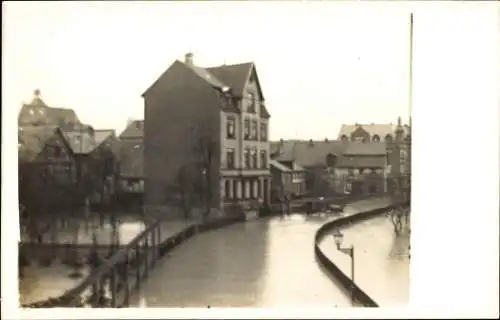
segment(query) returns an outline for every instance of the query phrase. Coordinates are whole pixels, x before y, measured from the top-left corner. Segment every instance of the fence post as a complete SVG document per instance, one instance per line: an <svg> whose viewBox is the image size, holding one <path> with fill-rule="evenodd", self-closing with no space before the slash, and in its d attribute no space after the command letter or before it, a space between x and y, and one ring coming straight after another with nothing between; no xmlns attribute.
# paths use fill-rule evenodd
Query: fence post
<svg viewBox="0 0 500 320"><path fill-rule="evenodd" d="M128 248L127 249L124 265L124 281L125 289L124 306L129 306L130 291L129 274L129 254L130 252Z"/></svg>
<svg viewBox="0 0 500 320"><path fill-rule="evenodd" d="M152 266L153 268L156 264L157 255L156 242L156 227L154 227L151 231L152 241L151 245L152 249L151 250Z"/></svg>
<svg viewBox="0 0 500 320"><path fill-rule="evenodd" d="M136 245L135 249L136 253L135 257L136 271L136 279L137 279L136 283L136 287L139 291L140 287L140 282L141 278L140 271L141 266L140 255L140 248L139 241Z"/></svg>
<svg viewBox="0 0 500 320"><path fill-rule="evenodd" d="M150 233L148 231L148 234L145 234L144 243L145 254L143 254L144 262L144 269L143 278L145 278L148 276L149 268L149 258L150 254L149 245L149 237Z"/></svg>
<svg viewBox="0 0 500 320"><path fill-rule="evenodd" d="M117 298L116 300L117 290L117 265L116 263L111 269L110 287L111 295L111 306L112 308L116 308L117 304Z"/></svg>

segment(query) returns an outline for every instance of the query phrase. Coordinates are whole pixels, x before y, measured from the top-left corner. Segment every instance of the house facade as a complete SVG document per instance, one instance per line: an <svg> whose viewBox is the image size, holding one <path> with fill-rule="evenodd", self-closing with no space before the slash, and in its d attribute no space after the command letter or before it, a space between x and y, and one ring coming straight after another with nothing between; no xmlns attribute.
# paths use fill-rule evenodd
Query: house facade
<svg viewBox="0 0 500 320"><path fill-rule="evenodd" d="M75 200L77 176L76 162L72 151L60 129L55 126L23 126L18 128L19 175L19 201L28 213L39 214L48 214L60 212L67 212L72 206Z"/></svg>
<svg viewBox="0 0 500 320"><path fill-rule="evenodd" d="M383 124L364 124L342 125L337 138L343 141L374 142L384 141L387 145L388 171L388 185L389 193L393 194L400 192L399 189L409 189L409 177L411 173L411 116L409 125L402 123L401 117L398 117L397 123Z"/></svg>
<svg viewBox="0 0 500 320"><path fill-rule="evenodd" d="M350 142L346 149L339 160L334 167L335 178L339 182L337 187L345 193L355 196L382 195L387 193L387 176L388 170L387 147L385 143L381 142L361 143L363 142Z"/></svg>
<svg viewBox="0 0 500 320"><path fill-rule="evenodd" d="M273 159L282 163L295 162L304 168L306 195L315 197L319 196L328 197L343 194L364 195L385 193L387 189L387 181L386 177L388 171L387 144L383 142L368 142L364 143L360 140L351 141L347 140L330 140L326 139L322 141L282 141L273 143Z"/></svg>
<svg viewBox="0 0 500 320"><path fill-rule="evenodd" d="M144 136L144 186L146 207L154 212L168 207L172 213L187 196L194 209L232 215L235 205L245 210L256 209L270 201L270 182L268 129L269 117L255 67L253 63L204 68L195 65L193 55L187 54L184 62L175 61L143 95L145 103Z"/></svg>
<svg viewBox="0 0 500 320"><path fill-rule="evenodd" d="M143 139L120 139L115 151L118 159L119 166L119 170L116 187L116 196L117 204L122 210L126 210L130 209L135 210L142 208L144 201L144 143Z"/></svg>
<svg viewBox="0 0 500 320"><path fill-rule="evenodd" d="M86 162L87 160L88 173L92 175L93 184L90 195L90 202L104 207L112 205L116 192L120 169L118 155L116 151L119 146L119 141L114 130L110 129L102 129L100 130L95 130L95 147L87 156Z"/></svg>
<svg viewBox="0 0 500 320"><path fill-rule="evenodd" d="M306 194L305 177L306 172L304 168L294 162L279 162L275 160L270 160L271 168L272 181L271 186L271 198L272 202L278 201L286 196L293 198L298 198Z"/></svg>

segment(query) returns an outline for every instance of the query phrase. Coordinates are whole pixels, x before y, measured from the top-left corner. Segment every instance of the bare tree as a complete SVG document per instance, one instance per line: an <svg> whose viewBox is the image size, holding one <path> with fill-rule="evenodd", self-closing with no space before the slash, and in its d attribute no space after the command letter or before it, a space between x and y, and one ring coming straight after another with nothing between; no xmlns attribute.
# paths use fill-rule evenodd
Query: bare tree
<svg viewBox="0 0 500 320"><path fill-rule="evenodd" d="M404 207L393 209L387 214L394 227L394 231L397 236L409 233L410 229L410 208Z"/></svg>
<svg viewBox="0 0 500 320"><path fill-rule="evenodd" d="M210 213L214 195L212 189L214 176L213 176L214 158L216 154L216 150L217 144L214 138L212 127L210 123L202 123L193 129L193 134L195 141L193 148L195 156L195 162L194 171L196 175L194 180L195 190L196 188L203 208L203 212L202 216L203 220L207 219Z"/></svg>
<svg viewBox="0 0 500 320"><path fill-rule="evenodd" d="M191 196L193 189L192 184L192 180L190 179L189 172L186 166L182 166L179 170L177 174L176 180L177 186L177 190L179 194L181 208L183 212L184 218L187 219L191 216L191 208L190 204Z"/></svg>

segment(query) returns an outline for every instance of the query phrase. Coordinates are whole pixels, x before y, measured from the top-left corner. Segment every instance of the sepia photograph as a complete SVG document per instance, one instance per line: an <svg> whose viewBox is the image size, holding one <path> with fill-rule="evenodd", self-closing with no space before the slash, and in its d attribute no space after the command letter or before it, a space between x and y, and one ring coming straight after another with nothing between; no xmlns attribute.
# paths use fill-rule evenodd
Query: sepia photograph
<svg viewBox="0 0 500 320"><path fill-rule="evenodd" d="M331 3L311 2L270 3L248 2L60 2L10 3L6 11L13 31L11 58L17 69L10 106L17 114L18 152L18 270L19 308L282 308L295 307L343 308L404 308L410 303L412 160L413 55L418 44L419 16L408 6L352 6L349 1Z"/></svg>
<svg viewBox="0 0 500 320"><path fill-rule="evenodd" d="M40 49L56 55L43 60L40 56L29 61L47 64L37 68L39 83L21 104L18 117L19 217L21 240L19 244L19 288L22 308L76 307L105 308L138 307L266 307L294 306L357 307L404 306L408 301L410 253L412 31L419 24L411 12L388 16L388 22L373 14L374 25L360 24L361 11L348 19L331 15L319 21L332 30L331 39L336 45L326 47L313 38L318 27L311 27L298 36L310 44L304 56L295 55L289 31L267 29L265 18L257 28L229 29L226 25L243 16L239 9L229 10L221 21L207 25L207 30L182 31L201 13L185 13L175 32L187 38L182 42L169 39L169 16L184 8L180 3L146 4L144 11L158 6L165 14L139 15L126 6L107 17L109 7L86 9L76 22L63 19L51 26L71 30L56 35ZM148 23L142 28L148 48L120 58L118 50L123 43L140 41L138 33L128 35L121 25L126 20ZM85 51L72 59L89 59L72 70L61 64L54 74L41 72L65 54L73 55L81 48ZM27 4L25 10L46 9L46 14L61 14L83 4ZM90 20L100 13L111 26L98 35ZM282 43L273 48L258 47L259 37L271 37ZM142 102L110 107L106 104L121 101L113 96L132 97ZM136 78L134 70L143 67L152 73L148 83ZM108 81L116 82L105 93L98 87ZM72 28L84 28L74 41ZM37 33L49 32L48 26L37 26ZM110 44L99 47L98 40L108 39ZM93 105L94 94L104 100ZM89 67L97 80L89 79ZM132 86L143 91L125 91ZM77 87L64 92L74 82ZM61 80L69 83L56 87Z"/></svg>

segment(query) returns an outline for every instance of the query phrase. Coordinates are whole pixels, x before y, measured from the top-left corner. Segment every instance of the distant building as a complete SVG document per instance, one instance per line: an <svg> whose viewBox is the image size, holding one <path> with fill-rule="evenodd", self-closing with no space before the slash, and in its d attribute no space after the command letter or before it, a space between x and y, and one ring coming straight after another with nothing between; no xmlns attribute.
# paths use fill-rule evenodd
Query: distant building
<svg viewBox="0 0 500 320"><path fill-rule="evenodd" d="M343 124L338 135L338 139L344 141L374 142L385 141L387 145L389 172L389 192L392 193L399 189L408 189L410 184L409 177L411 174L411 116L410 119L410 124L403 124L399 116L396 124L357 124L351 125Z"/></svg>
<svg viewBox="0 0 500 320"><path fill-rule="evenodd" d="M295 162L291 161L282 163L275 160L270 161L271 166L272 182L271 186L272 200L275 201L289 195L293 198L300 197L304 195L306 191L305 178L305 169L303 168Z"/></svg>
<svg viewBox="0 0 500 320"><path fill-rule="evenodd" d="M115 194L120 171L119 158L117 152L120 143L116 135L115 130L111 129L102 129L94 131L95 143L95 148L84 156L88 168L88 172L94 176L90 202L105 205L111 205Z"/></svg>
<svg viewBox="0 0 500 320"><path fill-rule="evenodd" d="M79 154L87 154L95 148L94 129L90 126L82 123L77 116L74 110L70 109L60 108L48 106L41 98L40 90L37 89L31 102L22 105L18 118L18 124L20 127L27 126L58 126L65 136L74 153Z"/></svg>
<svg viewBox="0 0 500 320"><path fill-rule="evenodd" d="M77 179L77 173L74 155L63 134L57 126L25 126L18 129L19 175L19 202L25 207L27 212L35 214L49 214L64 211L69 209L75 196L75 187Z"/></svg>
<svg viewBox="0 0 500 320"><path fill-rule="evenodd" d="M293 161L304 168L306 173L305 180L307 194L314 196L332 196L336 194L354 194L358 195L381 194L386 191L386 172L388 167L387 158L387 145L383 142L376 143L372 142L367 143L332 140L319 141L282 141L272 143L273 159L282 163Z"/></svg>
<svg viewBox="0 0 500 320"><path fill-rule="evenodd" d="M119 174L117 186L118 190L117 191L119 204L124 207L142 208L144 196L144 143L143 139L127 139L123 140L120 140L116 151L119 161Z"/></svg>
<svg viewBox="0 0 500 320"><path fill-rule="evenodd" d="M184 62L176 61L147 89L143 96L145 103L144 137L145 193L146 205L154 210L161 208L170 208L171 212L185 196L193 197L191 202L207 213L207 197L211 211L227 215L234 211L235 204L247 210L255 210L264 203L269 202L271 177L269 166L268 122L270 116L266 108L255 65L251 62L234 65L205 68L195 65L192 54L187 54Z"/></svg>
<svg viewBox="0 0 500 320"><path fill-rule="evenodd" d="M129 122L124 130L119 136L120 140L141 139L145 138L144 137L144 120L134 120Z"/></svg>
<svg viewBox="0 0 500 320"><path fill-rule="evenodd" d="M40 90L35 90L33 99L28 103L23 104L19 113L18 120L18 124L19 128L51 128L55 127L59 128L71 151L76 162L77 190L73 200L75 205L83 205L85 198L89 197L92 202L101 202L110 197L110 194L114 188L114 184L112 176L116 170L110 146L111 140L116 140L116 136L113 130L94 130L92 126L82 123L78 117L74 110L49 106L42 100ZM104 173L105 169L110 172Z"/></svg>

